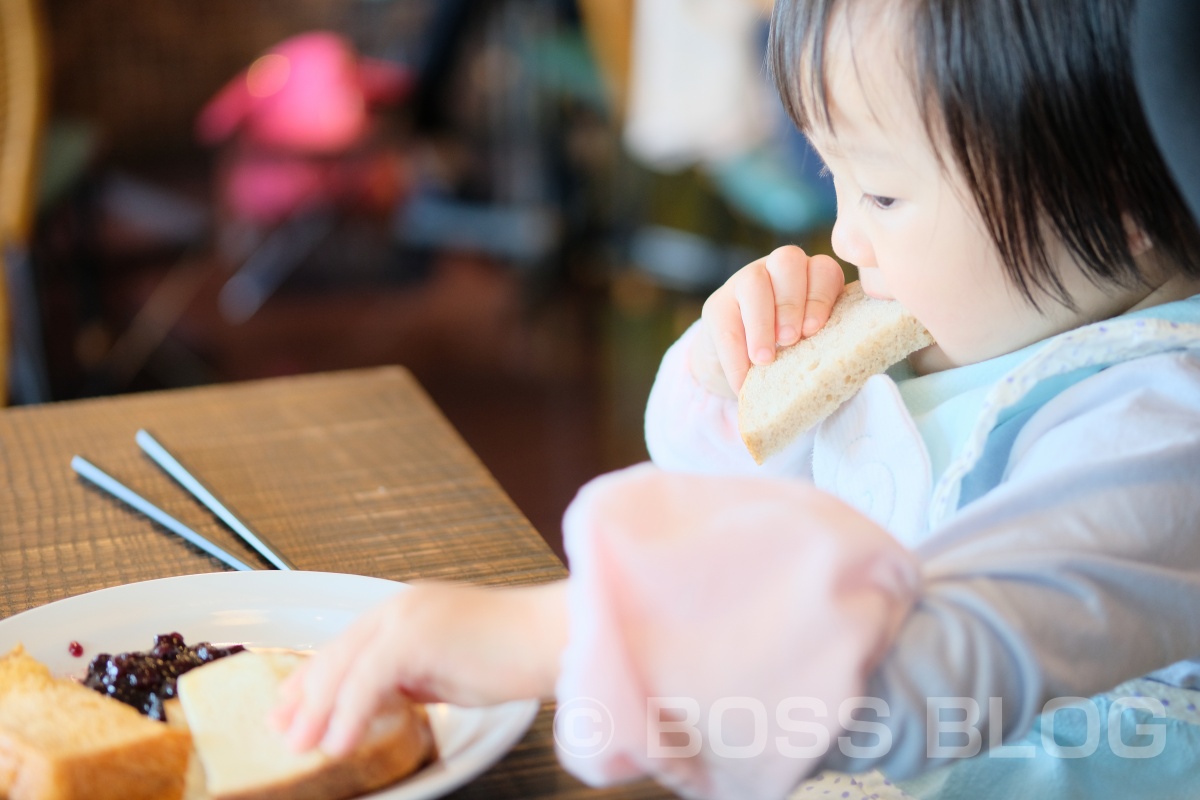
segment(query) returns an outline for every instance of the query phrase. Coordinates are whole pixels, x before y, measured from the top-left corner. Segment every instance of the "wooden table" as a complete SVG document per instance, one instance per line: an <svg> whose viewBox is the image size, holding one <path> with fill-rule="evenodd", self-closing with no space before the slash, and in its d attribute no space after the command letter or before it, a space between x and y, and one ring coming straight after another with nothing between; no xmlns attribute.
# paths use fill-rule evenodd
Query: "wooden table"
<svg viewBox="0 0 1200 800"><path fill-rule="evenodd" d="M563 577L566 570L405 369L386 368L62 403L0 411L0 618L68 596L140 580L220 570L224 567L78 479L68 466L72 455L83 455L139 493L251 564L264 563L159 471L134 444L135 430L147 427L302 569L362 574L404 581L435 578L491 585L535 584ZM522 742L500 763L453 798L532 798L669 797L650 782L608 790L592 790L570 777L556 764L551 728L554 708L547 704Z"/></svg>

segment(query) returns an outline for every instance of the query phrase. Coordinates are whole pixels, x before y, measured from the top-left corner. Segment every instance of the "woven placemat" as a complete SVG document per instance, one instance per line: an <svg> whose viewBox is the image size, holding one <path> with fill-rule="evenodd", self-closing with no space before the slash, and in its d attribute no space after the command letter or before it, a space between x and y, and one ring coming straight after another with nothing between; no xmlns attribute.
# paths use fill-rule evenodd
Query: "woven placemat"
<svg viewBox="0 0 1200 800"><path fill-rule="evenodd" d="M535 583L562 577L566 570L405 369L386 368L81 401L3 411L0 420L0 618L73 594L139 580L219 570L224 566L78 478L68 466L72 455L81 455L197 531L253 565L267 565L140 452L133 438L137 429L146 428L302 569L352 573L402 580L439 578L493 585Z"/></svg>

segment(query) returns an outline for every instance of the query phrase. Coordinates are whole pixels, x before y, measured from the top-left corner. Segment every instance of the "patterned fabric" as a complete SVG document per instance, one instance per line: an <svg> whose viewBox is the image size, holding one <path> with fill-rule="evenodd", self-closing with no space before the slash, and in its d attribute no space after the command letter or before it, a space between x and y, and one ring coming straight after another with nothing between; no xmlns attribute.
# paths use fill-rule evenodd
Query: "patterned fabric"
<svg viewBox="0 0 1200 800"><path fill-rule="evenodd" d="M988 393L982 405L979 418L961 451L942 476L934 490L930 504L928 528L935 528L958 508L962 482L983 456L988 437L1002 415L1028 396L1038 384L1052 378L1069 375L1076 380L1081 380L1107 366L1160 353L1187 349L1200 351L1200 325L1182 324L1172 321L1137 318L1103 322L1065 333L1051 340L1030 359L1010 372Z"/></svg>
<svg viewBox="0 0 1200 800"><path fill-rule="evenodd" d="M1200 752L1200 692L1167 685L1153 680L1139 677L1091 699L1095 712L1092 737L1096 750L1085 758L1064 758L1047 754L1042 738L1046 723L1044 717L1024 738L1006 745L1032 748L1030 759L997 759L984 756L952 764L912 780L892 782L878 770L856 775L827 771L799 785L788 800L1012 800L1016 798L1043 798L1091 800L1152 798L1162 800L1200 797L1200 770L1196 769L1196 753ZM1145 759L1116 756L1108 740L1110 724L1116 725L1122 743L1151 747L1154 734L1162 736L1162 749L1148 766ZM1064 746L1086 744L1087 734L1072 727L1070 719L1062 711L1055 740ZM1137 708L1114 708L1114 704L1123 698L1160 704L1152 714ZM1120 715L1115 723L1109 722L1111 713Z"/></svg>
<svg viewBox="0 0 1200 800"><path fill-rule="evenodd" d="M846 798L850 800L916 800L913 796L906 793L896 784L890 781L879 770L853 776L842 773L827 771L801 784L790 796L789 800L842 800Z"/></svg>
<svg viewBox="0 0 1200 800"><path fill-rule="evenodd" d="M926 530L927 510L932 484L929 457L913 419L906 409L894 382L885 376L872 376L859 392L817 427L812 463L813 481L820 488L842 499L876 521L906 546L913 546L918 534Z"/></svg>

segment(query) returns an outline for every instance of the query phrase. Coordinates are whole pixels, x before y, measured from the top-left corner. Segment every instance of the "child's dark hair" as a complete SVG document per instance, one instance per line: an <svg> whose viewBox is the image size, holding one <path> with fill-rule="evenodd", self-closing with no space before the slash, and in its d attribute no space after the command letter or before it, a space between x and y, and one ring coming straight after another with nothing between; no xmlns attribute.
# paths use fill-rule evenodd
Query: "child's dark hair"
<svg viewBox="0 0 1200 800"><path fill-rule="evenodd" d="M1189 275L1200 276L1200 234L1152 139L1133 82L1129 42L1133 0L891 0L910 23L914 91L934 147L948 145L1014 284L1036 307L1039 290L1073 306L1047 254L1046 227L1064 241L1094 281L1131 287L1143 282L1131 251L1126 219L1149 237L1156 249ZM826 37L835 14L844 13L854 0L775 0L768 59L785 107L802 131L830 125L824 74ZM856 11L869 14L883 4L873 0Z"/></svg>

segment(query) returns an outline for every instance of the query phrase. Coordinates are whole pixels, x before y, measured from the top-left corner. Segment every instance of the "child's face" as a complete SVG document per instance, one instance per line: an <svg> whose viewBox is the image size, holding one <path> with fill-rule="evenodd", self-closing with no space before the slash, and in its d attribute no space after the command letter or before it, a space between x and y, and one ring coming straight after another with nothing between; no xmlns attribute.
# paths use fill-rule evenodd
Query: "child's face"
<svg viewBox="0 0 1200 800"><path fill-rule="evenodd" d="M997 252L949 152L943 163L938 160L917 107L907 69L908 59L890 33L899 27L888 16L842 15L834 21L828 42L826 80L832 128L810 131L810 138L834 177L839 210L833 233L833 248L838 257L857 266L865 292L875 297L900 300L929 330L941 348L924 362L933 369L965 364L997 356L1087 321L1117 313L1112 301L1083 278L1061 245L1051 241L1051 255L1067 287L1080 303L1081 311L1075 314L1046 298L1044 315L1037 312L1010 285Z"/></svg>

